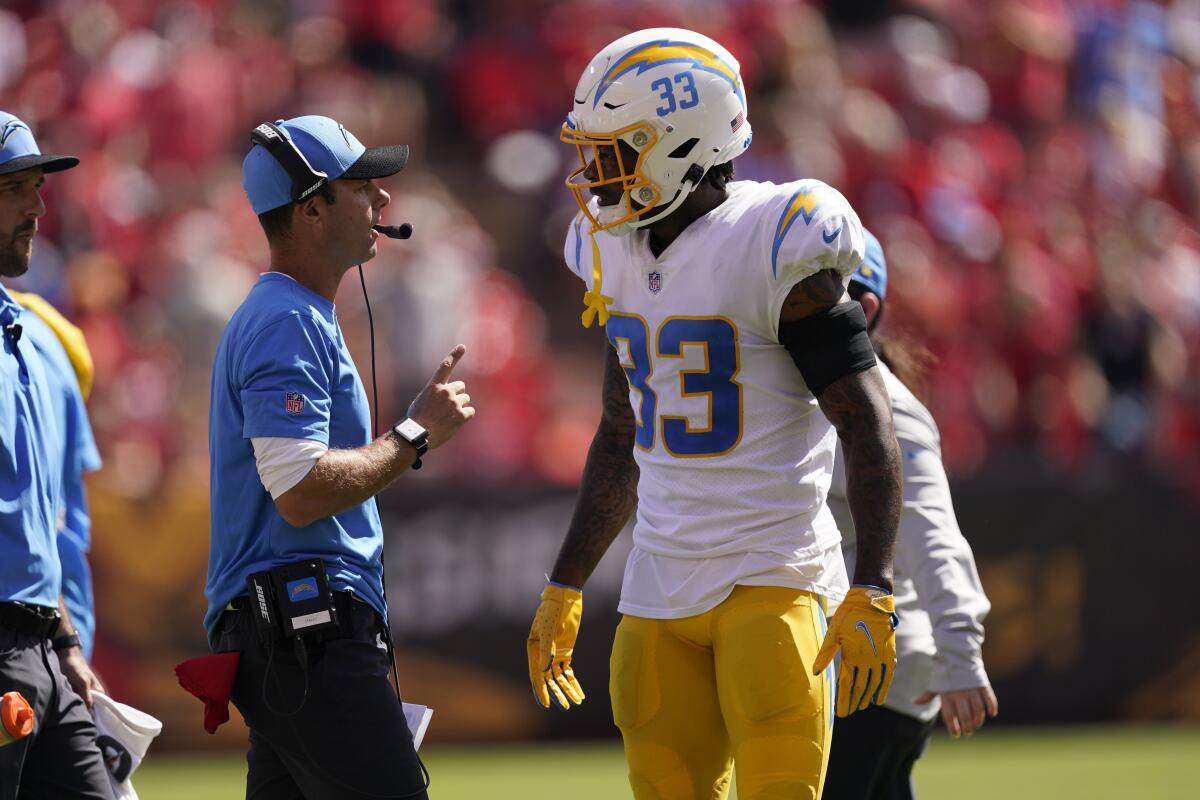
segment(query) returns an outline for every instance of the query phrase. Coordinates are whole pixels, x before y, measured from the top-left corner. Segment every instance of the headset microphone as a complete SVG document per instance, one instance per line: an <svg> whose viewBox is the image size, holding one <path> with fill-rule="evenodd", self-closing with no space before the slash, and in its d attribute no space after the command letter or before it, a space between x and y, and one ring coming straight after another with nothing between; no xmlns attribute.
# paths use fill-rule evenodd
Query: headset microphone
<svg viewBox="0 0 1200 800"><path fill-rule="evenodd" d="M373 225L375 231L393 239L407 239L412 235L413 229L410 224L404 223L405 224L391 226L379 225Z"/></svg>

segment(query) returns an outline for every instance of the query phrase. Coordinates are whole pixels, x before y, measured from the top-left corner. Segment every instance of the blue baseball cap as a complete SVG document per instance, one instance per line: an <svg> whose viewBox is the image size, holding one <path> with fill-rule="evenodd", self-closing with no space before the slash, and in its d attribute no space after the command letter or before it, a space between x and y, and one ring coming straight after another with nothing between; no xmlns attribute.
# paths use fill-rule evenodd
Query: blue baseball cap
<svg viewBox="0 0 1200 800"><path fill-rule="evenodd" d="M72 156L45 155L40 152L30 128L21 120L8 112L0 111L0 174L7 174L35 167L41 167L43 171L48 173L69 169L78 165L79 159Z"/></svg>
<svg viewBox="0 0 1200 800"><path fill-rule="evenodd" d="M313 170L324 173L330 181L341 179L371 179L387 177L400 171L407 161L409 150L406 145L366 148L342 125L329 117L310 115L274 122L275 126L300 152ZM293 203L292 181L288 173L270 152L261 145L255 143L243 161L243 186L256 215Z"/></svg>
<svg viewBox="0 0 1200 800"><path fill-rule="evenodd" d="M864 259L861 265L851 276L851 282L856 283L878 296L882 302L886 297L887 281L887 267L881 244L874 234L864 228L866 244Z"/></svg>

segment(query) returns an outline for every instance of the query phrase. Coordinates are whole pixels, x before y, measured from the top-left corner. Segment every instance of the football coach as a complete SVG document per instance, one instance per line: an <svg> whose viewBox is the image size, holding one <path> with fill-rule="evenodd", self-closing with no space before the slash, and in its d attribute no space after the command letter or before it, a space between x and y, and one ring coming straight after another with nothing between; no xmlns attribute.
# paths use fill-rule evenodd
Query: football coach
<svg viewBox="0 0 1200 800"><path fill-rule="evenodd" d="M112 792L96 738L96 729L88 710L92 690L102 688L88 667L61 597L61 564L57 550L58 512L62 506L64 455L55 402L54 365L46 362L30 336L23 336L23 327L35 325L32 312L24 311L0 285L0 517L0 692L18 691L32 704L34 715L33 733L0 749L0 800L22 797L112 798ZM73 168L79 161L72 156L42 155L27 124L0 110L0 277L16 278L28 271L39 219L46 211L40 192L46 174Z"/></svg>
<svg viewBox="0 0 1200 800"><path fill-rule="evenodd" d="M367 149L335 119L304 116L257 126L243 166L244 189L267 237L271 262L228 323L215 356L210 403L211 537L205 624L214 653L239 653L231 698L249 726L247 799L427 797L425 782L399 702L387 678L389 665L381 556L384 541L375 495L455 434L475 413L462 381L452 380L452 370L466 350L460 344L441 362L402 420L373 441L367 396L339 326L333 299L346 271L376 256L377 225L390 197L375 181L398 173L408 158L406 145Z"/></svg>

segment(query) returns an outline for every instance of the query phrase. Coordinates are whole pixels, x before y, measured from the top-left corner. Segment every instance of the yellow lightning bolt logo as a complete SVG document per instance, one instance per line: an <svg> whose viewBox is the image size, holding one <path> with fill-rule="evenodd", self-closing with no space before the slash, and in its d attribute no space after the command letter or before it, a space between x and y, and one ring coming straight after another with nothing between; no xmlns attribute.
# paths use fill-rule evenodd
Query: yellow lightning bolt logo
<svg viewBox="0 0 1200 800"><path fill-rule="evenodd" d="M610 67L602 78L594 100L593 107L599 104L601 98L620 76L635 69L640 73L652 67L667 63L689 62L699 69L717 74L729 81L744 108L745 102L740 79L735 71L712 52L697 45L678 41L660 40L641 45L622 56Z"/></svg>
<svg viewBox="0 0 1200 800"><path fill-rule="evenodd" d="M785 236L797 218L803 218L806 225L811 222L817 209L820 205L820 196L817 191L808 189L800 189L792 197L781 216L776 229L772 251L772 260L773 274L777 268L778 253Z"/></svg>

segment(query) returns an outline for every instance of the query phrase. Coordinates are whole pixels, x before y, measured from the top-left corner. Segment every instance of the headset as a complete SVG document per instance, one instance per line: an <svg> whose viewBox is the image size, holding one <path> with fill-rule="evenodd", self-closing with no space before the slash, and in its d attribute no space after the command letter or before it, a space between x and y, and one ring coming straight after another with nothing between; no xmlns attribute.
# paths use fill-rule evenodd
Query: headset
<svg viewBox="0 0 1200 800"><path fill-rule="evenodd" d="M285 171L291 181L292 203L301 202L330 182L326 172L315 169L292 140L286 136L280 128L271 122L263 122L251 131L251 142L263 147ZM409 239L413 230L410 224L404 223L398 226L373 225L374 230L392 239Z"/></svg>
<svg viewBox="0 0 1200 800"><path fill-rule="evenodd" d="M251 143L263 147L285 171L291 181L292 203L302 202L330 182L328 174L313 167L293 141L271 122L263 122L251 131ZM375 340L373 318L361 262L358 269L369 325L372 396L373 405L372 424L373 439L378 438L378 391L376 377ZM392 239L408 239L414 230L408 222L397 225L372 225L373 230ZM387 650L398 702L402 702L390 626L385 618L384 623ZM417 752L416 757L424 779L424 787L409 795L369 795L374 797L401 798L427 791L431 782L429 773ZM382 577L384 601L386 606L386 571ZM383 569L383 555L381 550L381 565Z"/></svg>
<svg viewBox="0 0 1200 800"><path fill-rule="evenodd" d="M292 202L300 202L306 199L313 193L329 183L328 174L315 169L291 139L285 136L282 130L270 122L264 122L253 129L251 136L252 142L263 147L286 172L291 181Z"/></svg>

